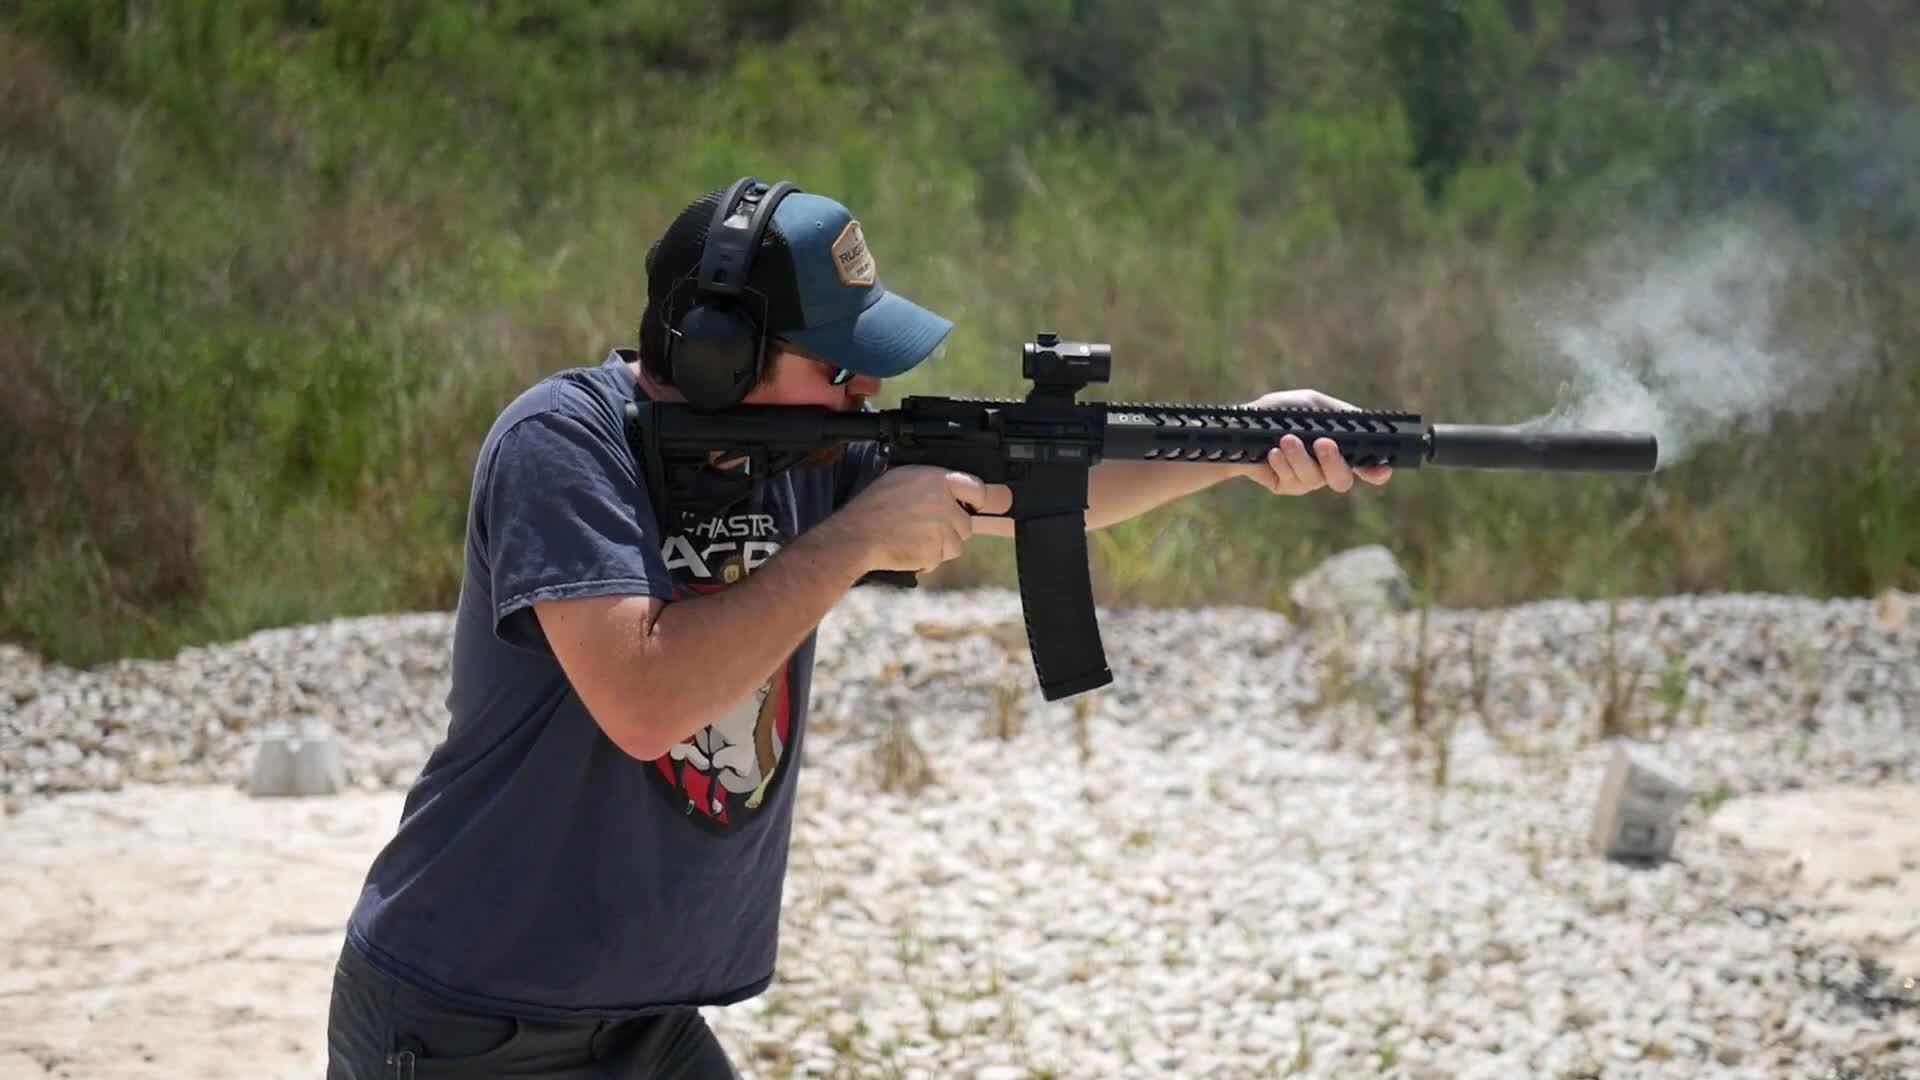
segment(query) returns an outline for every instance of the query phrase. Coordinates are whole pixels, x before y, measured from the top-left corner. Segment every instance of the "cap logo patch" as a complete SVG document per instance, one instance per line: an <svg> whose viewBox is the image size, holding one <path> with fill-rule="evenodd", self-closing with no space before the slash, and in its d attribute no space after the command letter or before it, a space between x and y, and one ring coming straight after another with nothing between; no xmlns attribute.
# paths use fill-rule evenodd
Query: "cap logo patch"
<svg viewBox="0 0 1920 1080"><path fill-rule="evenodd" d="M875 262L866 243L860 224L857 220L850 220L833 244L831 250L837 276L844 286L872 286L877 280Z"/></svg>

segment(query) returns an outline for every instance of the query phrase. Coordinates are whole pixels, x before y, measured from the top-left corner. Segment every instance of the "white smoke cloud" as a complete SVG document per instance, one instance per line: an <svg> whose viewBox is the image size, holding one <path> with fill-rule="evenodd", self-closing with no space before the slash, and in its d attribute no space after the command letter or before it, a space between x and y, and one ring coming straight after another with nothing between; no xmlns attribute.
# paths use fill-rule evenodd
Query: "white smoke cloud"
<svg viewBox="0 0 1920 1080"><path fill-rule="evenodd" d="M1836 319L1844 292L1806 244L1787 226L1771 221L1742 219L1656 240L1626 238L1595 252L1569 285L1530 288L1509 303L1507 332L1527 361L1559 385L1553 406L1521 426L1549 430L1592 428L1653 432L1660 444L1659 468L1674 466L1705 443L1738 433L1761 433L1775 416L1818 411L1873 358L1872 341L1858 327Z"/></svg>

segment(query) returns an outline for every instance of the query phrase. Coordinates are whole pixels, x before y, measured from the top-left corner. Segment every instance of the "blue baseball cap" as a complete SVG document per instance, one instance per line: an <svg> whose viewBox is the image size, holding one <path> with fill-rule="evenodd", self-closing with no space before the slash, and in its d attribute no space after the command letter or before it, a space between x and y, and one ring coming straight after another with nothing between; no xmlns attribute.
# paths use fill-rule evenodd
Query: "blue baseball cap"
<svg viewBox="0 0 1920 1080"><path fill-rule="evenodd" d="M815 193L792 191L778 202L751 267L741 304L764 316L764 333L826 362L869 377L891 378L911 370L933 352L953 329L953 322L884 287L875 255L860 223L842 203ZM686 208L648 256L649 291L669 325L676 324L696 291L685 286L698 274L706 228L721 193L715 192Z"/></svg>
<svg viewBox="0 0 1920 1080"><path fill-rule="evenodd" d="M782 326L770 320L769 332L814 356L858 373L881 378L897 376L915 367L941 343L953 328L953 322L886 288L880 280L876 258L859 221L840 202L815 194L797 191L783 198L774 211L770 229L784 239L795 285L797 318Z"/></svg>

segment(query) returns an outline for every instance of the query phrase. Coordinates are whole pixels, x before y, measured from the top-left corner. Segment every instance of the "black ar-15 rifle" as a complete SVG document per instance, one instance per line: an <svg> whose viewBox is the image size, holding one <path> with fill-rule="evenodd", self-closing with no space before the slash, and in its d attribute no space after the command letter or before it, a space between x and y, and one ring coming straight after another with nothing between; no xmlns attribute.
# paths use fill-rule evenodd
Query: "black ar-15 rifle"
<svg viewBox="0 0 1920 1080"><path fill-rule="evenodd" d="M716 477L712 457L747 459L737 482L749 486L841 441L877 440L889 465L927 464L959 471L1011 488L1019 591L1036 675L1045 699L1055 701L1111 683L1092 594L1085 533L1089 470L1101 460L1259 463L1286 433L1296 434L1309 447L1326 437L1352 466L1650 473L1657 463L1657 440L1649 433L1594 430L1548 432L1512 427L1426 423L1418 413L1320 410L1170 403L1076 402L1078 392L1110 377L1111 347L1041 334L1023 346L1023 376L1033 384L1025 400L908 396L896 408L847 413L817 406L745 405L708 413L681 403L634 402L626 407L629 441L646 471L662 525L696 476L709 492ZM862 582L914 586L912 572L876 572Z"/></svg>

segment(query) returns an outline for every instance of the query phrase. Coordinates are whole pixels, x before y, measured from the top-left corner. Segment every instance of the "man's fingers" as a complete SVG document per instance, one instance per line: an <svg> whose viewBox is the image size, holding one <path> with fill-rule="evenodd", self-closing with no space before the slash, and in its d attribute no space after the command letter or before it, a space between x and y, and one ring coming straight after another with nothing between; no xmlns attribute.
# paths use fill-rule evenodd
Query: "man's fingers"
<svg viewBox="0 0 1920 1080"><path fill-rule="evenodd" d="M1332 439L1317 439L1314 448L1327 484L1337 492L1344 493L1350 490L1353 485L1353 472L1342 456L1336 443Z"/></svg>
<svg viewBox="0 0 1920 1080"><path fill-rule="evenodd" d="M1278 494L1284 493L1284 486L1291 474L1277 446L1268 451L1264 468L1250 470L1249 475L1257 483L1269 491Z"/></svg>
<svg viewBox="0 0 1920 1080"><path fill-rule="evenodd" d="M1308 486L1307 482L1299 475L1293 458L1288 451L1285 440L1295 438L1291 435L1283 437L1280 445L1276 446L1269 454L1269 462L1273 475L1273 482L1269 487L1277 494L1301 494Z"/></svg>
<svg viewBox="0 0 1920 1080"><path fill-rule="evenodd" d="M973 509L975 513L992 514L1003 514L1009 512L1012 506L1012 493L1009 486L1002 484L987 484L976 477L962 472L950 471L947 475L947 484L955 499Z"/></svg>
<svg viewBox="0 0 1920 1080"><path fill-rule="evenodd" d="M1356 470L1356 474L1364 481L1376 486L1383 485L1392 477L1392 467L1387 465L1367 466Z"/></svg>
<svg viewBox="0 0 1920 1080"><path fill-rule="evenodd" d="M1268 462L1271 473L1260 478L1261 482L1276 494L1287 494L1298 482L1292 467L1283 450L1277 446L1268 454Z"/></svg>
<svg viewBox="0 0 1920 1080"><path fill-rule="evenodd" d="M1305 445L1297 436L1289 434L1281 439L1281 450L1303 494L1315 490L1326 482L1318 466L1308 452Z"/></svg>

